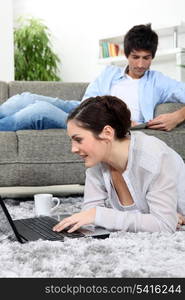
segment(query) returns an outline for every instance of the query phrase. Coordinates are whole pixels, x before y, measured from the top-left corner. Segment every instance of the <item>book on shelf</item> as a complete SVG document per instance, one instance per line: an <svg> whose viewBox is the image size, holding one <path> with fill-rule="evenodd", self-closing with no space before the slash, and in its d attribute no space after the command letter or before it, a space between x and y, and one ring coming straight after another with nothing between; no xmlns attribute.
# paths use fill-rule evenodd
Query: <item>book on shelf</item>
<svg viewBox="0 0 185 300"><path fill-rule="evenodd" d="M110 43L104 42L102 44L102 54L103 58L109 57L110 56L109 53L109 48L108 44Z"/></svg>
<svg viewBox="0 0 185 300"><path fill-rule="evenodd" d="M114 57L119 56L124 54L123 45L119 44L112 43L106 42L102 42L100 45L100 52L99 57L101 58Z"/></svg>

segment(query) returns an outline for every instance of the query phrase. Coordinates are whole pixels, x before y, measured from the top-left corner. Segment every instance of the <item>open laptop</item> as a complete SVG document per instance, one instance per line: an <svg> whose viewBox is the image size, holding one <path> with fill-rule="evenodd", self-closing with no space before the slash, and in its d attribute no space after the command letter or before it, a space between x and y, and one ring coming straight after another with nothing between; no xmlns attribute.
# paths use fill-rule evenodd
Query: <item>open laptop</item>
<svg viewBox="0 0 185 300"><path fill-rule="evenodd" d="M57 224L59 220L51 217L45 216L37 217L22 219L13 220L9 212L4 200L0 198L0 229L0 241L5 237L9 236L10 239L12 239L12 235L19 243L24 243L28 241L34 241L40 239L44 240L57 241L63 241L65 237L74 238L88 237L101 238L107 238L111 232L101 227L89 226L83 227L72 233L68 233L66 229L61 232L55 232L52 230L53 226ZM70 215L64 215L60 215L60 220Z"/></svg>

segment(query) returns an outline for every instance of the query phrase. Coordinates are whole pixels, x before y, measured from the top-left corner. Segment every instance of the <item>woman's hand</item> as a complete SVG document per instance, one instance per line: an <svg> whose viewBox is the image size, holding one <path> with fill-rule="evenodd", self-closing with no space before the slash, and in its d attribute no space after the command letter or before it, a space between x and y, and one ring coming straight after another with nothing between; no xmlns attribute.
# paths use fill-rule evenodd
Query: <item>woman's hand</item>
<svg viewBox="0 0 185 300"><path fill-rule="evenodd" d="M92 208L86 211L83 211L79 213L74 214L71 216L64 219L56 225L53 227L53 231L55 231L59 232L66 228L66 227L70 226L70 228L67 232L71 233L78 229L82 226L84 225L93 224L95 219L96 212L96 208Z"/></svg>

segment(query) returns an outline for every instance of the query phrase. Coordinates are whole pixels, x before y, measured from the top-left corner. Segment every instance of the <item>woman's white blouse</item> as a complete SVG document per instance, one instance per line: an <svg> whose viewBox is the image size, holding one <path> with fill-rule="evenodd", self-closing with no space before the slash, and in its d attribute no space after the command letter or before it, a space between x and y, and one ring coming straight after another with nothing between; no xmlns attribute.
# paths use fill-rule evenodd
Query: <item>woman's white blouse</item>
<svg viewBox="0 0 185 300"><path fill-rule="evenodd" d="M92 207L96 207L95 225L101 226L111 230L121 230L133 232L143 231L156 232L175 232L177 223L177 211L185 216L185 165L181 157L172 149L159 139L137 131L138 132L131 132L131 143L130 143L127 169L122 174L134 201L134 205L128 206L122 206L119 201L117 194L112 183L109 169L106 164L101 163L86 170L86 176L83 211Z"/></svg>

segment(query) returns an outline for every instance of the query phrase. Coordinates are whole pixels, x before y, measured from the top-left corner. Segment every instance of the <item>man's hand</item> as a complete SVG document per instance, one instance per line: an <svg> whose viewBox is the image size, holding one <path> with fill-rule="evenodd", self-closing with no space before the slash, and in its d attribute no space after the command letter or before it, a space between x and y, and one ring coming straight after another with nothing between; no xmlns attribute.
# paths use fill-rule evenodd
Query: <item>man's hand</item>
<svg viewBox="0 0 185 300"><path fill-rule="evenodd" d="M133 121L131 121L131 127L134 127L140 124L140 123Z"/></svg>
<svg viewBox="0 0 185 300"><path fill-rule="evenodd" d="M78 229L82 226L84 225L93 224L95 219L96 212L96 208L92 208L86 211L83 211L79 213L74 214L71 216L64 219L56 225L53 227L53 231L55 231L59 232L66 228L66 227L70 226L70 228L67 232L71 233Z"/></svg>
<svg viewBox="0 0 185 300"><path fill-rule="evenodd" d="M183 115L182 110L179 110L172 113L162 114L153 119L148 122L148 126L147 127L151 129L155 129L159 130L170 131L175 128L178 124L184 121L184 119Z"/></svg>

